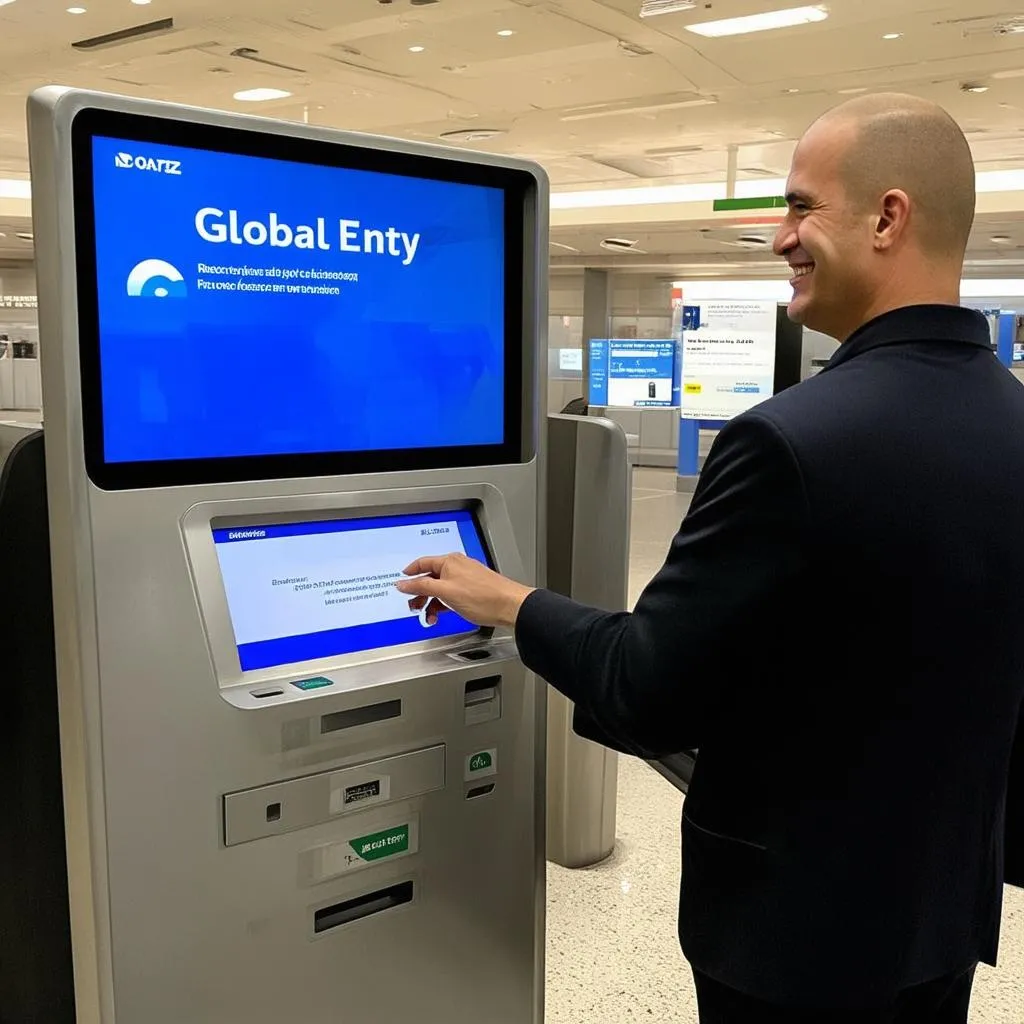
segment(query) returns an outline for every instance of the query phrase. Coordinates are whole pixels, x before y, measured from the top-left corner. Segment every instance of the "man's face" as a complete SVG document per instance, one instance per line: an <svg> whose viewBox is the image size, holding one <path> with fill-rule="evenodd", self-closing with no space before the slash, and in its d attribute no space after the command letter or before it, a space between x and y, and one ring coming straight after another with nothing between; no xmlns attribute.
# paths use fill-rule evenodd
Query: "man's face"
<svg viewBox="0 0 1024 1024"><path fill-rule="evenodd" d="M802 139L795 152L787 187L788 213L774 240L775 254L785 257L792 270L793 297L787 310L791 320L843 340L862 323L874 289L873 233L871 212L855 210L849 201L841 172L842 158L852 138L852 127L824 122L814 126Z"/></svg>

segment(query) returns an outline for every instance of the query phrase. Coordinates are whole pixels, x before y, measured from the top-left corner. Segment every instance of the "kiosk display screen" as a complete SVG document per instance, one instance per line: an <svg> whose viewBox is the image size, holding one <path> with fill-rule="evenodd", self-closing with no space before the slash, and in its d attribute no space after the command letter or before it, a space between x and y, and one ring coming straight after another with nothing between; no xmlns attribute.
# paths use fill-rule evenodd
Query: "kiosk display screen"
<svg viewBox="0 0 1024 1024"><path fill-rule="evenodd" d="M108 488L521 462L524 206L533 180L526 172L447 159L88 109L74 121L76 226L87 465L95 482Z"/></svg>
<svg viewBox="0 0 1024 1024"><path fill-rule="evenodd" d="M490 565L477 521L470 510L457 510L378 517L253 526L214 527L213 536L242 671L255 670L476 632L478 628L451 612L442 613L434 626L427 626L408 607L408 598L394 588L405 567L420 556L459 552Z"/></svg>

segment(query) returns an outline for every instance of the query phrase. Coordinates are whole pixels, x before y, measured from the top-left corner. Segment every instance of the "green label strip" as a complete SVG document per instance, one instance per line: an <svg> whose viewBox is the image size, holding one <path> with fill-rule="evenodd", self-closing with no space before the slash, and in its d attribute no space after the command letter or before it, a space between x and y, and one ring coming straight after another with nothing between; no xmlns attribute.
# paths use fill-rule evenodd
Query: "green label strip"
<svg viewBox="0 0 1024 1024"><path fill-rule="evenodd" d="M409 825L405 824L382 831L350 840L350 846L358 857L365 861L375 861L409 851Z"/></svg>

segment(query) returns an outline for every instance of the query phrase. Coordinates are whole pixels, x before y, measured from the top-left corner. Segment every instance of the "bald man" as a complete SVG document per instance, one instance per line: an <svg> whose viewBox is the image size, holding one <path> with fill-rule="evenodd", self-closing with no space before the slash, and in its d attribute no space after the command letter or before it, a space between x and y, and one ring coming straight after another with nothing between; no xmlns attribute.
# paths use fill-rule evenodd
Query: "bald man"
<svg viewBox="0 0 1024 1024"><path fill-rule="evenodd" d="M514 628L524 663L576 702L580 730L620 749L652 757L694 747L700 751L684 811L680 937L693 970L703 1024L964 1024L975 965L996 959L1003 879L1004 814L1010 756L1024 695L1024 649L1015 632L1024 615L1024 474L1024 390L992 355L985 318L959 306L959 281L974 209L974 169L964 134L943 110L913 97L888 95L854 100L819 119L797 146L775 250L793 269L790 317L843 343L822 373L734 419L719 434L664 567L645 590L632 613L609 614L504 578L463 557L421 559L407 570L427 575L400 585L432 617L448 606L480 624Z"/></svg>

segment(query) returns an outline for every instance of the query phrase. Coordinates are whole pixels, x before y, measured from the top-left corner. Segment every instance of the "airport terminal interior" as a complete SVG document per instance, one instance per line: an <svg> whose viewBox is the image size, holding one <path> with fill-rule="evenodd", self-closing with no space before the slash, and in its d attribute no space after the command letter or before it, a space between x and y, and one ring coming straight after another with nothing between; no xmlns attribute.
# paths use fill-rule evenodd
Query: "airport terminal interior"
<svg viewBox="0 0 1024 1024"><path fill-rule="evenodd" d="M789 271L772 251L796 140L815 118L847 98L905 91L942 104L964 129L977 169L978 201L960 295L988 319L993 356L1024 383L1024 11L1011 0L966 5L948 0L394 0L0 0L0 603L0 664L18 663L32 687L0 766L26 777L0 839L0 1023L16 1024L323 1024L338 1020L440 1024L697 1024L694 986L677 941L681 808L697 751L654 762L613 754L573 735L568 702L533 685L508 633L480 631L456 616L410 618L392 587L407 559L457 549L509 574L610 610L628 609L662 564L718 430L731 418L825 368L838 342L788 321ZM1024 889L1006 887L1000 965L978 971L971 1024L1024 1023Z"/></svg>

